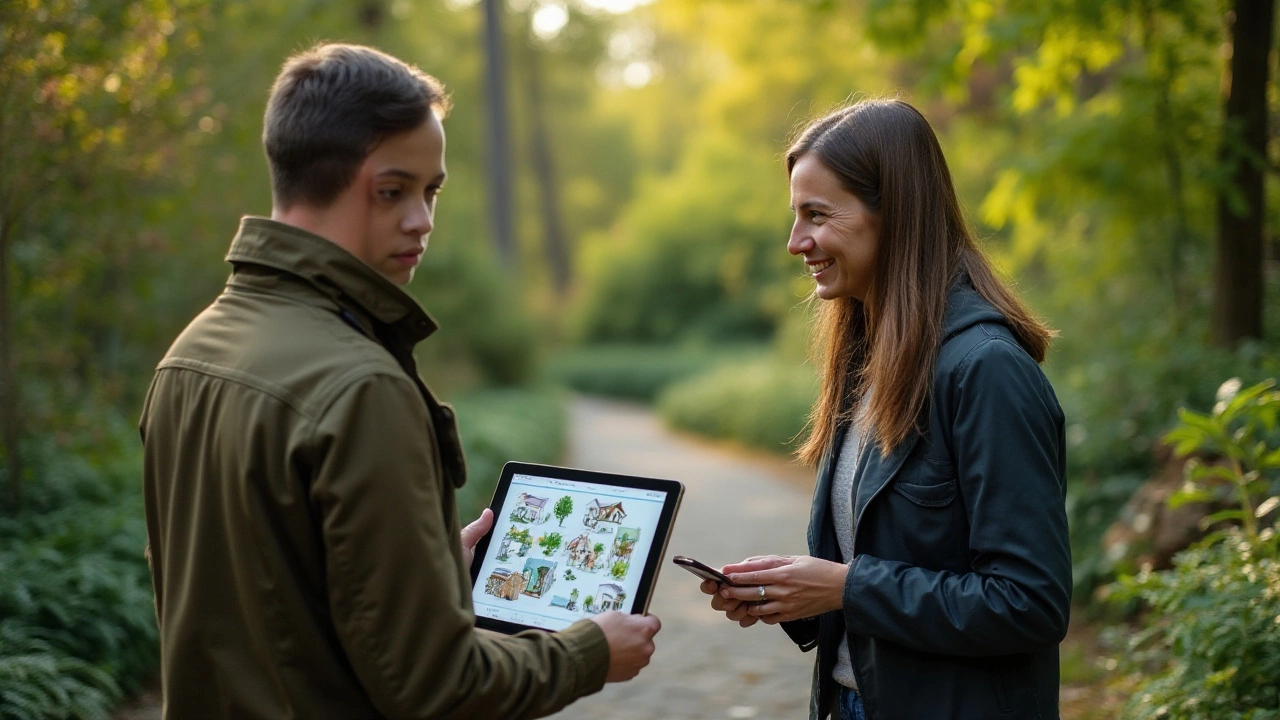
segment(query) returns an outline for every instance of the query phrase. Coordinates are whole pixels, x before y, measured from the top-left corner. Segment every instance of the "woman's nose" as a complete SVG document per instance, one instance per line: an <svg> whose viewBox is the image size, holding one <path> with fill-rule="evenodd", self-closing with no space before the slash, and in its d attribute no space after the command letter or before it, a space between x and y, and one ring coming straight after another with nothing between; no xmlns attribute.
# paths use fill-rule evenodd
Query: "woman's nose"
<svg viewBox="0 0 1280 720"><path fill-rule="evenodd" d="M793 226L787 246L788 252L793 255L799 255L804 253L813 248L813 242L811 236L807 234L801 226L798 220Z"/></svg>

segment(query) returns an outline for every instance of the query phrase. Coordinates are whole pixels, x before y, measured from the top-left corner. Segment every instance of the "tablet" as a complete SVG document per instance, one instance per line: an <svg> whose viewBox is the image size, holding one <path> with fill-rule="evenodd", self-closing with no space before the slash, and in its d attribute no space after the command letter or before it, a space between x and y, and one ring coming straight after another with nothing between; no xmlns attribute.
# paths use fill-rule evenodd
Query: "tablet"
<svg viewBox="0 0 1280 720"><path fill-rule="evenodd" d="M490 506L495 516L494 528L477 544L471 569L472 594L477 626L508 633L534 628L553 631L568 627L573 622L609 610L645 614L684 489L680 482L526 463L510 462L505 465Z"/></svg>

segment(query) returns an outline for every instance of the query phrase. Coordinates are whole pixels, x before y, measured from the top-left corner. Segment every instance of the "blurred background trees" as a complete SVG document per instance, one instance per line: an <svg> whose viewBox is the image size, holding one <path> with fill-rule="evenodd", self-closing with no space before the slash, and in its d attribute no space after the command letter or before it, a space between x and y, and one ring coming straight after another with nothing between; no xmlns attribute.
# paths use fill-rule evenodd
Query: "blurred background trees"
<svg viewBox="0 0 1280 720"><path fill-rule="evenodd" d="M474 476L461 512L474 513L505 458L555 460L563 441L563 399L546 381L649 401L676 426L784 452L803 427L814 375L805 358L808 282L785 248L790 219L781 155L792 128L851 99L898 94L920 107L940 135L969 216L999 266L1061 334L1046 365L1069 417L1070 502L1078 599L1085 604L1114 574L1139 569L1134 551L1101 542L1145 480L1181 464L1159 442L1182 406L1209 408L1219 383L1235 375L1247 385L1280 372L1280 258L1273 2L1238 0L387 0L16 0L0 4L0 497L0 689L14 673L13 648L48 647L110 671L102 702L144 681L153 660L138 521L136 414L154 365L180 327L218 294L229 268L221 261L241 215L270 212L269 184L260 144L261 116L270 83L288 53L322 39L374 44L442 78L455 102L447 127L450 178L413 292L443 326L419 351L427 381L458 403ZM99 597L70 607L46 598ZM95 674L62 674L93 687Z"/></svg>

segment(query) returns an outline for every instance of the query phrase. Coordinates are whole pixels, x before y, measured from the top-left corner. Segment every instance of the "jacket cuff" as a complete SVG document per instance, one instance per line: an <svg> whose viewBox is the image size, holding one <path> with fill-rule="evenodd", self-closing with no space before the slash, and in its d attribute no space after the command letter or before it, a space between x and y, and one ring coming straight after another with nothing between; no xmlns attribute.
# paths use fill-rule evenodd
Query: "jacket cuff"
<svg viewBox="0 0 1280 720"><path fill-rule="evenodd" d="M817 617L810 617L797 620L784 622L780 624L782 628L793 642L797 644L802 652L808 652L817 646L819 631L819 621Z"/></svg>
<svg viewBox="0 0 1280 720"><path fill-rule="evenodd" d="M611 658L606 636L598 624L589 619L582 619L557 634L565 646L574 668L573 697L581 697L595 693L603 688L607 676Z"/></svg>

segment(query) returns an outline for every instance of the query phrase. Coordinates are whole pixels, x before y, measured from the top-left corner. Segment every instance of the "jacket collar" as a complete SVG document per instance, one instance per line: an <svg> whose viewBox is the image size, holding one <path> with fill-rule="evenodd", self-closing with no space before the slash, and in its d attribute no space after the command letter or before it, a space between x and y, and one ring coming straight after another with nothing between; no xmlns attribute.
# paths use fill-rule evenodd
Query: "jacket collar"
<svg viewBox="0 0 1280 720"><path fill-rule="evenodd" d="M226 258L238 272L246 264L268 268L298 278L358 317L362 327L371 318L383 324L395 327L412 345L437 330L437 324L411 296L368 265L332 241L297 227L262 217L244 217Z"/></svg>
<svg viewBox="0 0 1280 720"><path fill-rule="evenodd" d="M953 279L948 289L942 325L942 338L943 343L968 328L983 323L992 323L1007 324L1007 319L976 291L966 273L962 273Z"/></svg>

